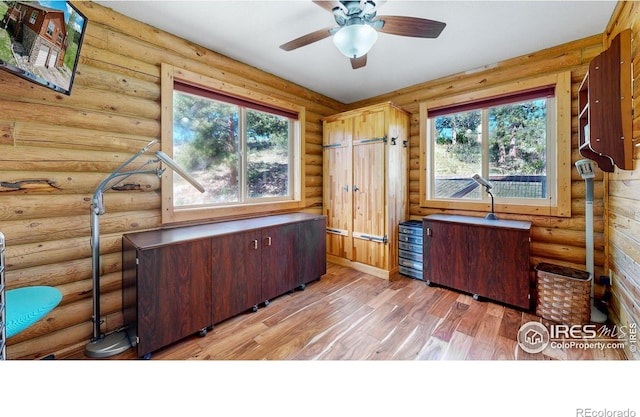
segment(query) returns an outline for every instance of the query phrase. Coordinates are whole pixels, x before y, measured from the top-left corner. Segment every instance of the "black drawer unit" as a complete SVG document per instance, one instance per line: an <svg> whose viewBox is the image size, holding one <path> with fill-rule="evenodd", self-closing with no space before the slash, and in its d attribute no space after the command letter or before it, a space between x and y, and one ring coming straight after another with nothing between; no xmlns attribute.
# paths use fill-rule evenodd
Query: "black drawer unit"
<svg viewBox="0 0 640 417"><path fill-rule="evenodd" d="M423 275L422 271L423 267L423 233L422 222L418 220L410 220L399 223L399 266L400 274L413 278L423 280Z"/></svg>

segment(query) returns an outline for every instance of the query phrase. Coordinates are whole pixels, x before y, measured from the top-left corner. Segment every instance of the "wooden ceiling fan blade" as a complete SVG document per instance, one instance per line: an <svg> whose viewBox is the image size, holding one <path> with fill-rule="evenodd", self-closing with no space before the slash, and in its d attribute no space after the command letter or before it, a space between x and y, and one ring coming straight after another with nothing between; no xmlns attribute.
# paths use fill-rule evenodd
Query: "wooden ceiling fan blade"
<svg viewBox="0 0 640 417"><path fill-rule="evenodd" d="M353 69L357 69L365 66L367 62L367 56L366 54L358 58L352 58L350 59L351 63Z"/></svg>
<svg viewBox="0 0 640 417"><path fill-rule="evenodd" d="M402 36L425 38L434 38L438 37L445 27L447 23L426 19L403 16L380 16L372 21L382 21L385 23L379 31L385 33Z"/></svg>
<svg viewBox="0 0 640 417"><path fill-rule="evenodd" d="M280 48L286 51L290 51L310 44L326 38L332 35L330 31L335 27L326 27L328 28L321 29L302 36L279 46Z"/></svg>
<svg viewBox="0 0 640 417"><path fill-rule="evenodd" d="M333 12L333 9L337 7L341 8L344 12L347 12L348 10L343 4L338 1L318 0L313 0L313 2L317 5L330 12Z"/></svg>

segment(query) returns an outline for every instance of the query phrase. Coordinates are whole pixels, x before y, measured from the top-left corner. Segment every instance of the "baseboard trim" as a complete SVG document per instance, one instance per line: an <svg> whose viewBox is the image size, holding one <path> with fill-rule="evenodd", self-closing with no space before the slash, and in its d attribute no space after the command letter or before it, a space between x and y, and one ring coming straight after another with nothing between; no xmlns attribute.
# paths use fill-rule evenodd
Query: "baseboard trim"
<svg viewBox="0 0 640 417"><path fill-rule="evenodd" d="M338 265L345 266L352 268L358 271L363 272L384 279L392 281L399 278L399 267L395 269L390 271L369 265L358 262L353 261L333 255L327 254L327 261Z"/></svg>

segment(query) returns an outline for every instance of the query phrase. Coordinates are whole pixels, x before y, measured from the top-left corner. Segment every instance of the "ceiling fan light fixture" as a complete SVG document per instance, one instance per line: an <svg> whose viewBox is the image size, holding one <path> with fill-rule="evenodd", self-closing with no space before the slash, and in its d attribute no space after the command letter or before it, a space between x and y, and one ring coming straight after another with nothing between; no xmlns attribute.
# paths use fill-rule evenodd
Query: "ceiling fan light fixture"
<svg viewBox="0 0 640 417"><path fill-rule="evenodd" d="M378 34L374 28L367 24L353 24L342 27L339 31L334 34L333 39L335 45L343 55L349 58L358 58L368 53L377 40Z"/></svg>

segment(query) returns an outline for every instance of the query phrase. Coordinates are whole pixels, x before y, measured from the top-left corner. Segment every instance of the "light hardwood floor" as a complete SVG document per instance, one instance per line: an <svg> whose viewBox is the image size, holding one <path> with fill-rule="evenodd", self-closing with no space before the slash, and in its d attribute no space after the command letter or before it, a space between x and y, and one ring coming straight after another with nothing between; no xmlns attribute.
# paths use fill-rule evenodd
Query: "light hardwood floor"
<svg viewBox="0 0 640 417"><path fill-rule="evenodd" d="M522 324L532 321L545 322L538 316L488 301L476 301L471 296L439 287L429 287L424 282L404 277L392 282L341 266L329 264L327 274L302 291L298 291L276 298L256 312L247 312L217 325L203 337L196 335L153 353L151 360L416 360L613 360L626 359L622 349L547 348L542 353L530 354L518 347L517 334ZM134 351L130 350L110 359L135 359ZM82 353L71 359L80 359Z"/></svg>

